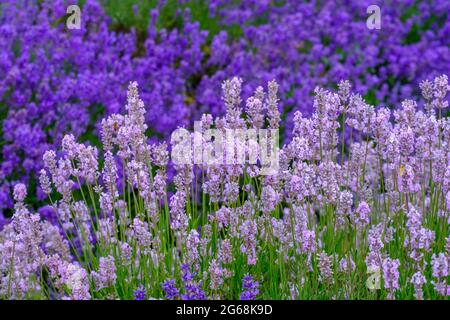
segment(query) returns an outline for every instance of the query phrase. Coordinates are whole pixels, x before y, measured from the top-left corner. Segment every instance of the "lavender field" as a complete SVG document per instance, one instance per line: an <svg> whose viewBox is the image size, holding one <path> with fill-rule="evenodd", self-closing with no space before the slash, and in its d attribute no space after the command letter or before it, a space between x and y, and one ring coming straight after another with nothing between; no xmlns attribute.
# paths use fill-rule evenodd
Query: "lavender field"
<svg viewBox="0 0 450 320"><path fill-rule="evenodd" d="M412 1L185 0L147 1L111 0L50 1L3 0L0 9L0 299L103 300L318 300L447 300L450 295L450 115L449 111L450 39L450 1Z"/></svg>

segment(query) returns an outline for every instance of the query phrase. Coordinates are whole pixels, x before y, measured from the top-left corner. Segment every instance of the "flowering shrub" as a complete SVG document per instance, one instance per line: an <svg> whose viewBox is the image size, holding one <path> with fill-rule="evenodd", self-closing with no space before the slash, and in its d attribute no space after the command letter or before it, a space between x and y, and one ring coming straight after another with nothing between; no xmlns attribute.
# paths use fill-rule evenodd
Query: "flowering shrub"
<svg viewBox="0 0 450 320"><path fill-rule="evenodd" d="M296 112L294 120L293 139L279 151L279 172L271 175L260 175L261 163L198 164L175 164L176 173L172 195L167 191L173 187L166 182L169 153L166 143L149 143L146 137L145 108L135 81L129 84L125 115L115 114L102 120L102 150L78 143L70 133L62 139L62 152L46 151L43 158L45 167L40 174L41 189L48 195L60 227L29 211L25 205L26 187L18 183L14 188L15 214L0 234L0 296L5 298L100 299L279 299L411 299L444 299L450 294L448 286L450 244L449 229L450 172L449 153L450 121L441 114L447 107L448 78L444 75L419 84L425 103L423 109L413 100L403 100L401 108L393 112L386 108L374 108L358 94L352 93L349 81L339 82L337 93L320 88L315 88L314 111L310 118ZM219 130L269 127L277 130L280 119L276 81L269 82L267 92L261 86L243 103L241 97L241 79L235 78L224 82L222 99L227 110L225 117L214 118L205 114L201 119L202 133L213 127ZM364 137L346 147L342 143L344 126ZM119 163L125 172L119 179L118 172Z"/></svg>
<svg viewBox="0 0 450 320"><path fill-rule="evenodd" d="M162 1L153 9L148 5L130 8L130 21L135 16L149 16L149 23L136 29L124 26L107 16L97 0L83 0L81 30L67 30L63 24L68 1L6 1L0 3L0 43L1 49L0 76L1 146L0 161L0 211L13 207L12 186L19 181L27 184L35 204L45 197L34 178L43 165L41 156L46 149L57 147L66 132L93 143L97 142L99 122L103 116L123 111L126 84L131 80L140 82L142 99L151 110L145 114L152 135L166 139L177 126L189 124L204 112L222 116L226 110L217 98L220 82L237 74L244 79L243 98L249 98L255 85L277 78L281 97L280 110L286 129L282 128L289 142L294 124L294 113L299 109L306 116L312 115L312 94L316 85L329 87L343 79L351 79L356 92L365 93L372 103L378 102L396 107L402 99L417 95L418 83L428 77L450 72L449 1L414 1L376 2L382 9L382 26L380 30L369 30L366 26L366 8L375 1L322 1L320 6L295 0L283 1L251 1L233 2L220 0L200 1ZM174 7L169 23L161 25L159 16Z"/></svg>

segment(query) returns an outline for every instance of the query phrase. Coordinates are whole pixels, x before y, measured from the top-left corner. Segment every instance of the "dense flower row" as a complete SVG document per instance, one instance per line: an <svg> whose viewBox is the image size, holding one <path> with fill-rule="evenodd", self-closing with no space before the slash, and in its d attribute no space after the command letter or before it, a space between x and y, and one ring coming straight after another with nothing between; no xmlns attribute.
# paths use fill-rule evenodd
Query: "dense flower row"
<svg viewBox="0 0 450 320"><path fill-rule="evenodd" d="M81 30L66 30L64 18L67 0L45 1L7 0L0 4L0 109L2 116L0 168L0 210L13 207L11 186L20 180L30 186L31 196L40 200L45 197L34 178L42 166L42 154L48 147L56 147L67 132L95 143L99 121L103 115L122 111L125 87L130 80L136 80L141 84L142 98L151 111L145 115L151 132L166 138L178 125L188 125L204 112L220 115L226 110L216 99L220 82L236 74L244 79L243 98L250 97L255 84L277 78L283 100L279 107L286 124L286 137L291 138L296 109L309 116L312 112L311 95L316 85L331 86L342 79L351 79L356 92L365 92L370 99L396 106L404 98L416 95L417 84L423 79L442 73L450 73L450 25L448 1L416 1L374 2L382 8L382 30L369 30L366 26L366 8L375 1L321 1L321 5L294 0L284 1L244 1L240 3L218 0L206 1L209 18L225 31L201 30L199 22L193 22L186 7L195 8L189 1L180 2L178 19L182 21L170 29L157 28L158 16L165 6L165 0L150 12L139 12L143 8L135 7L134 14L151 16L147 32L143 35L136 31L117 28L96 0L83 1Z"/></svg>
<svg viewBox="0 0 450 320"><path fill-rule="evenodd" d="M340 82L336 93L320 88L315 88L314 111L310 118L296 112L294 120L293 139L279 151L280 170L274 175L260 175L261 164L238 163L224 164L177 165L173 192L169 193L166 178L169 155L166 143L149 143L146 137L145 106L139 95L136 81L129 84L125 115L113 114L102 121L102 151L77 142L72 134L64 136L60 155L47 150L43 157L45 167L40 174L41 189L49 196L59 227L29 211L25 205L26 187L22 183L14 186L15 214L0 234L0 296L5 298L100 299L255 299L259 298L298 299L324 298L331 299L436 299L449 297L450 231L450 119L441 116L448 104L445 99L450 88L446 75L419 84L425 102L423 108L413 100L403 100L401 108L393 112L386 108L375 108L352 91L349 81ZM201 130L215 128L219 130L268 127L278 129L280 120L276 81L269 82L267 92L260 86L244 103L241 98L242 80L235 78L223 82L223 98L226 116L215 118L205 113L201 118ZM350 141L350 147L339 143L344 138L345 126L363 137L357 142ZM125 172L119 180L119 164Z"/></svg>

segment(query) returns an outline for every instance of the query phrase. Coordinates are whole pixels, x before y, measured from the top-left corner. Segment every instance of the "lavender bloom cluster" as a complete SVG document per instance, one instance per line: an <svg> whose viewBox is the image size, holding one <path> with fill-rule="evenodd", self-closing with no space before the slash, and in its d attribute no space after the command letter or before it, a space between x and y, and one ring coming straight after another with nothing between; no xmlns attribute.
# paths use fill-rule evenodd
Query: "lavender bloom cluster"
<svg viewBox="0 0 450 320"><path fill-rule="evenodd" d="M169 28L160 28L158 18L165 7L165 1L160 1L151 11L142 13L138 7L134 13L149 15L148 29L142 34L135 30L117 30L111 18L106 15L99 1L91 0L83 1L80 29L67 30L64 21L68 4L66 0L48 1L5 0L0 5L0 109L1 113L0 148L0 211L13 208L13 185L20 181L30 186L30 197L38 202L46 197L35 178L43 166L42 155L49 148L57 148L66 132L93 142L97 141L101 117L123 111L124 94L128 81L133 80L140 82L142 99L151 110L145 114L152 135L164 138L180 125L189 125L206 112L216 116L225 114L226 108L217 99L222 81L235 75L245 80L242 92L244 100L253 95L253 87L277 78L281 97L280 115L285 121L287 142L293 138L295 111L299 110L306 116L312 115L312 94L316 85L329 88L342 79L350 79L356 92L365 93L366 97L391 107L410 97L418 98L418 82L442 73L450 74L449 1L322 1L320 5L294 0L279 2L265 1L248 1L236 2L212 0L206 2L208 19L215 21L222 31L212 30L191 18L188 0L182 3L175 15L180 22ZM366 28L367 6L378 3L382 11L380 31Z"/></svg>
<svg viewBox="0 0 450 320"><path fill-rule="evenodd" d="M129 84L124 114L113 114L102 120L102 150L77 142L73 135L65 135L60 153L48 149L43 156L45 167L40 174L41 188L48 196L59 223L54 225L28 209L25 202L27 189L22 183L14 186L15 209L12 220L0 233L0 297L11 299L51 298L56 299L322 299L448 299L450 289L448 284L450 251L450 120L442 114L449 107L445 97L450 89L446 74L419 83L425 105L406 99L396 111L370 105L358 94L352 92L350 81L339 82L337 92L315 87L312 117L305 117L297 110L291 140L279 150L279 171L271 175L260 175L261 163L189 164L175 165L174 192L168 193L169 183L165 184L169 157L166 143L151 142L146 138L145 105L139 94L136 81ZM202 128L224 130L236 128L279 127L280 121L276 81L270 81L266 87L257 87L251 97L242 101L242 79L234 78L224 82L222 98L227 110L224 117L202 116ZM361 135L363 139L349 142L349 148L343 150L339 143L345 134L345 128ZM123 168L123 176L118 175L118 164Z"/></svg>

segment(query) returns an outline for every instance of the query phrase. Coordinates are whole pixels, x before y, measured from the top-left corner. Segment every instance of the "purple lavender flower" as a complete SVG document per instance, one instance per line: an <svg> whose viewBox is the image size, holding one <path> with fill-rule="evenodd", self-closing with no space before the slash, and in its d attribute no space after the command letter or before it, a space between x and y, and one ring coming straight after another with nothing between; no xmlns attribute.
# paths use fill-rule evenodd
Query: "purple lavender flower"
<svg viewBox="0 0 450 320"><path fill-rule="evenodd" d="M242 284L243 290L240 297L240 300L255 300L257 297L259 293L259 283L258 281L254 281L253 277L250 275L245 275L242 280Z"/></svg>
<svg viewBox="0 0 450 320"><path fill-rule="evenodd" d="M190 283L185 285L185 293L181 295L182 300L206 300L205 292L201 289L201 285L199 284Z"/></svg>
<svg viewBox="0 0 450 320"><path fill-rule="evenodd" d="M172 300L178 298L180 295L179 291L176 287L175 284L175 280L167 280L162 284L163 290L164 290L166 294L166 298Z"/></svg>
<svg viewBox="0 0 450 320"><path fill-rule="evenodd" d="M145 300L146 298L146 292L145 287L141 285L135 290L134 291L134 300Z"/></svg>

